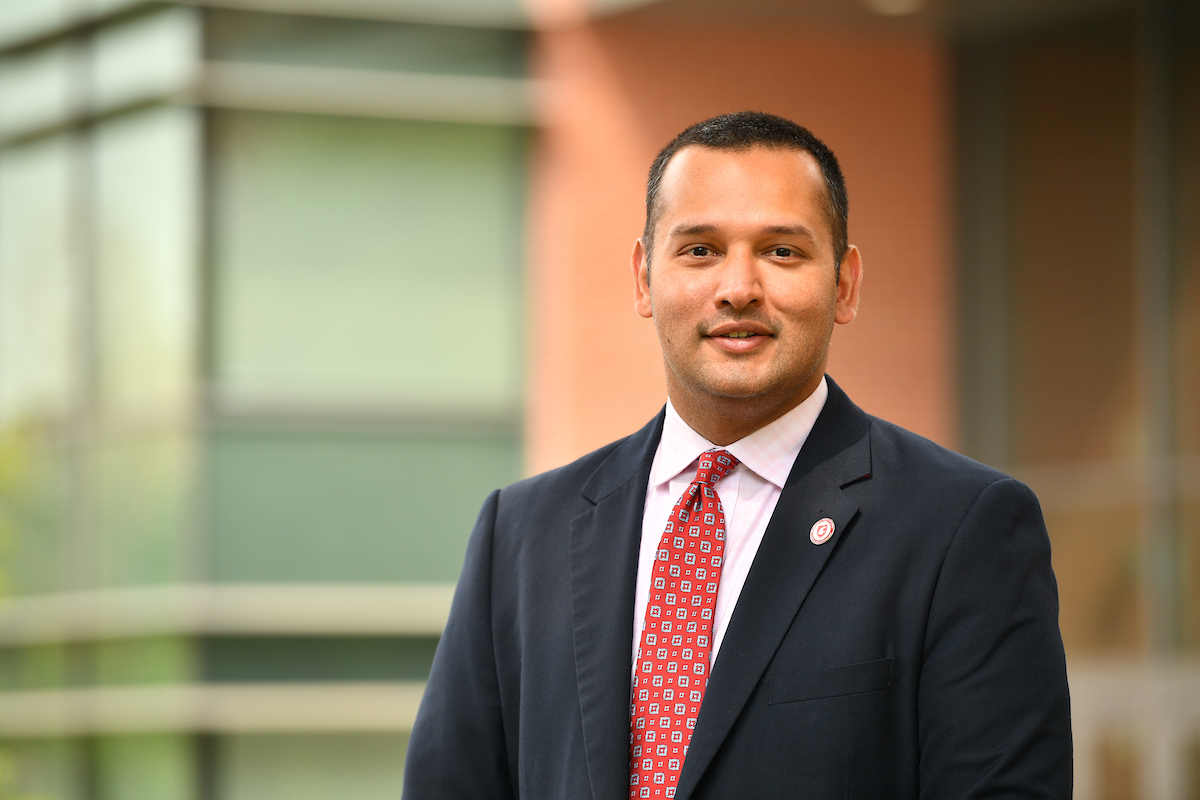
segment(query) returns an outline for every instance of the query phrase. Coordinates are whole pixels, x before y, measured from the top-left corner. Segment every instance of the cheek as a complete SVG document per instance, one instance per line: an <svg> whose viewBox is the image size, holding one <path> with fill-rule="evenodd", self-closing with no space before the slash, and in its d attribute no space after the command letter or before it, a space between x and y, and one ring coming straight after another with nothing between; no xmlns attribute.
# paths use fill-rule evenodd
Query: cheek
<svg viewBox="0 0 1200 800"><path fill-rule="evenodd" d="M836 311L836 286L831 279L828 283L811 281L796 281L772 287L772 297L777 298L776 311L785 317L805 321L809 323L827 318L831 320Z"/></svg>
<svg viewBox="0 0 1200 800"><path fill-rule="evenodd" d="M654 316L664 322L675 324L693 323L703 316L706 306L705 298L711 294L703 280L694 280L674 282L668 285L652 286L651 301Z"/></svg>

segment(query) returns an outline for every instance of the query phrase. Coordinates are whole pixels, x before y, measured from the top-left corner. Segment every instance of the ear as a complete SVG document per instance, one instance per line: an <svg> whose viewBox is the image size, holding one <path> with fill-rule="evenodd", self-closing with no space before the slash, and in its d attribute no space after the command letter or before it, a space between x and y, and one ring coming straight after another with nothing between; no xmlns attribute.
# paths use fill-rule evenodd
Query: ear
<svg viewBox="0 0 1200 800"><path fill-rule="evenodd" d="M635 311L644 318L651 318L653 314L650 296L648 255L641 238L635 241L631 259L631 263L635 285L634 290L634 301Z"/></svg>
<svg viewBox="0 0 1200 800"><path fill-rule="evenodd" d="M841 263L837 291L837 298L835 314L835 321L840 324L847 324L855 319L859 301L859 291L863 273L863 267L860 253L855 246L850 245Z"/></svg>

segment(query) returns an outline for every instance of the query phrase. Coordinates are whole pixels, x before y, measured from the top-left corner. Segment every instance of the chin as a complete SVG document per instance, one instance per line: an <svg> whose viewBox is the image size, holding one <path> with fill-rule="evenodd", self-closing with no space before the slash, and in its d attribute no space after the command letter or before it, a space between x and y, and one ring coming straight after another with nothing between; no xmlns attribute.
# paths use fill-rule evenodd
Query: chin
<svg viewBox="0 0 1200 800"><path fill-rule="evenodd" d="M771 395L778 387L761 385L756 383L729 382L720 384L711 384L702 388L703 393L715 398L733 400L750 400Z"/></svg>
<svg viewBox="0 0 1200 800"><path fill-rule="evenodd" d="M705 382L706 387L716 396L734 399L749 399L767 396L785 390L788 382L779 380L775 375L767 374L731 375L732 370L726 369L713 376L713 379Z"/></svg>

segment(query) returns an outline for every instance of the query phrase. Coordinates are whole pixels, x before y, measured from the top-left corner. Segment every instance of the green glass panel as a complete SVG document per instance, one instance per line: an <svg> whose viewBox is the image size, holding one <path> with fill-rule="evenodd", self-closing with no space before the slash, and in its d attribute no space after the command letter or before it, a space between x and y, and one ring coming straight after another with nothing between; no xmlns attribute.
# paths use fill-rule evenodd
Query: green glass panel
<svg viewBox="0 0 1200 800"><path fill-rule="evenodd" d="M190 800L196 795L196 785L192 743L186 735L159 735L104 736L96 742L96 778L95 795L98 800Z"/></svg>
<svg viewBox="0 0 1200 800"><path fill-rule="evenodd" d="M20 647L9 647L0 649L0 690L5 691L53 688L68 685L78 669L72 662L76 655L70 648L55 644Z"/></svg>
<svg viewBox="0 0 1200 800"><path fill-rule="evenodd" d="M207 638L202 645L205 680L217 682L348 681L382 681L425 680L428 676L438 639L431 637L411 638L354 636L320 637L281 636L273 637L232 636Z"/></svg>
<svg viewBox="0 0 1200 800"><path fill-rule="evenodd" d="M436 25L225 11L215 11L209 18L206 47L209 58L220 61L254 62L414 72L522 77L526 72L527 34L523 31Z"/></svg>
<svg viewBox="0 0 1200 800"><path fill-rule="evenodd" d="M407 734L362 733L358 734L225 735L218 742L218 762L222 767L217 776L217 795L224 800L393 800L401 794L404 761L408 740Z"/></svg>
<svg viewBox="0 0 1200 800"><path fill-rule="evenodd" d="M235 113L218 115L215 129L216 201L214 373L224 401L257 405L371 405L439 413L514 414L520 406L522 334L520 260L526 139L524 132L506 127L329 118L277 114Z"/></svg>
<svg viewBox="0 0 1200 800"><path fill-rule="evenodd" d="M59 43L40 48L31 52L20 52L0 57L0 136L4 137L61 123L69 116L71 96L71 65L69 45Z"/></svg>
<svg viewBox="0 0 1200 800"><path fill-rule="evenodd" d="M72 388L71 351L73 302L70 263L70 149L67 137L55 137L0 152L0 366L0 428L18 421L42 420L62 416L69 407Z"/></svg>
<svg viewBox="0 0 1200 800"><path fill-rule="evenodd" d="M47 443L54 438L42 428L32 424L0 427L0 596L50 592L61 588L63 551L68 520L67 499L68 476L66 463L59 449Z"/></svg>
<svg viewBox="0 0 1200 800"><path fill-rule="evenodd" d="M76 2L86 2L94 14L98 15L103 14L110 14L133 6L142 4L142 0L76 0Z"/></svg>
<svg viewBox="0 0 1200 800"><path fill-rule="evenodd" d="M0 798L7 800L84 800L87 795L84 784L84 756L78 741L59 739L36 739L32 740L0 740Z"/></svg>
<svg viewBox="0 0 1200 800"><path fill-rule="evenodd" d="M172 684L187 683L198 674L195 644L192 640L170 637L147 637L93 642L5 647L0 649L0 691L43 689L67 686Z"/></svg>
<svg viewBox="0 0 1200 800"><path fill-rule="evenodd" d="M37 440L45 438L33 427L11 427L0 431L0 596L47 592L60 588L62 550L67 522L66 501L67 476L64 462L52 449L37 446Z"/></svg>
<svg viewBox="0 0 1200 800"><path fill-rule="evenodd" d="M517 433L445 433L223 430L212 433L209 439L211 558L213 579L221 581L443 581L457 579L467 539L486 493L520 478L521 452Z"/></svg>
<svg viewBox="0 0 1200 800"><path fill-rule="evenodd" d="M195 647L193 641L165 636L140 639L116 640L95 643L94 648L96 682L100 684L135 684L184 683L194 678L196 671Z"/></svg>
<svg viewBox="0 0 1200 800"><path fill-rule="evenodd" d="M96 497L96 528L98 544L97 583L103 586L151 584L183 579L188 576L189 517L193 451L192 441L187 434L166 432L104 442L91 451Z"/></svg>
<svg viewBox="0 0 1200 800"><path fill-rule="evenodd" d="M98 302L100 400L106 417L145 423L147 418L177 417L190 406L194 386L197 294L195 289L199 195L199 118L192 109L161 107L109 120L98 128L95 139L96 183L96 259Z"/></svg>
<svg viewBox="0 0 1200 800"><path fill-rule="evenodd" d="M67 470L60 448L61 425L70 410L75 389L72 356L72 288L69 252L69 220L70 150L66 137L55 137L0 152L0 595L52 591L60 586L59 556L66 516Z"/></svg>
<svg viewBox="0 0 1200 800"><path fill-rule="evenodd" d="M98 109L105 109L169 95L190 88L198 68L201 49L200 12L195 9L176 7L138 16L118 24L103 28L97 33L93 45L92 101Z"/></svg>
<svg viewBox="0 0 1200 800"><path fill-rule="evenodd" d="M48 32L64 25L71 19L72 0L4 0L0 5L0 46L6 45Z"/></svg>

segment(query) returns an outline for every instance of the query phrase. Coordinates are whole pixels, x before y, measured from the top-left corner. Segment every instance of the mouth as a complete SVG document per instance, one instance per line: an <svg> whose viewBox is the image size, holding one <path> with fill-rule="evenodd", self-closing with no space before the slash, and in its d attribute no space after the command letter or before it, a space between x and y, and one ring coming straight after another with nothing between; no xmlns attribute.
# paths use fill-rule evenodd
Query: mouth
<svg viewBox="0 0 1200 800"><path fill-rule="evenodd" d="M734 320L715 325L708 329L704 335L711 338L728 339L767 338L773 337L774 333L766 324L753 320Z"/></svg>
<svg viewBox="0 0 1200 800"><path fill-rule="evenodd" d="M758 351L768 342L774 338L774 334L768 326L754 320L735 320L714 326L705 333L706 337L721 350L732 355L748 355Z"/></svg>

